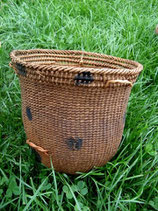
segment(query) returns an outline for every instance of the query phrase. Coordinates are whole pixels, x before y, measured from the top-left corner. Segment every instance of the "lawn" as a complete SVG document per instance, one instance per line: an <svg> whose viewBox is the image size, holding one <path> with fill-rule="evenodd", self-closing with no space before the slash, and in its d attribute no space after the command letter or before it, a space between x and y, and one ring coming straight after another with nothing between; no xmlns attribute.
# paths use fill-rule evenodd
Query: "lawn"
<svg viewBox="0 0 158 211"><path fill-rule="evenodd" d="M158 210L158 37L154 32L155 27L158 22L158 0L98 0L29 0L0 0L0 80L1 90L0 109L0 128L1 132L0 147L0 210L19 210L23 211L34 210L76 210L74 211L105 210L111 211L120 210L126 211L144 210ZM37 161L29 146L25 143L26 137L22 123L21 112L21 100L19 83L18 78L13 71L8 65L10 61L9 54L13 49L32 49L35 48L64 49L82 50L103 53L124 58L135 60L143 64L144 68L132 90L127 111L125 127L122 140L118 152L112 160L102 167L93 169L88 173L80 173L75 176L58 173L51 169L45 167Z"/></svg>

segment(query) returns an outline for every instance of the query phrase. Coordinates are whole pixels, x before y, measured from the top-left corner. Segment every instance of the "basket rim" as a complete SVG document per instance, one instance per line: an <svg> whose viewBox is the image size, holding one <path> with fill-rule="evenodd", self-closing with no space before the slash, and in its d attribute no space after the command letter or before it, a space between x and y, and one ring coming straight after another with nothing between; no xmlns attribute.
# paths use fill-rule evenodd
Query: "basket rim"
<svg viewBox="0 0 158 211"><path fill-rule="evenodd" d="M104 54L75 50L66 50L34 49L31 50L14 50L10 53L11 61L10 65L15 71L19 76L20 78L25 77L31 80L37 81L43 83L50 84L54 83L61 84L82 85L90 87L105 87L109 80L112 86L120 85L119 86L129 85L133 83L143 68L141 64L135 61L112 56Z"/></svg>
<svg viewBox="0 0 158 211"><path fill-rule="evenodd" d="M139 63L135 61L118 57L107 55L106 54L90 52L77 50L59 50L51 49L53 50L47 49L32 49L30 50L14 50L10 53L10 57L11 57L13 63L18 63L28 68L37 69L41 70L41 69L50 71L56 69L57 67L65 70L63 71L66 72L74 72L79 73L85 71L89 71L93 73L112 74L134 75L138 74L142 71L143 67L142 64ZM71 56L80 55L81 61L78 66L58 64L50 64L44 65L46 64L40 64L32 62L31 63L20 59L20 56L24 56L33 55L39 57L37 56L41 54L50 55L56 55L58 54L67 56L67 55ZM119 62L123 64L130 65L130 67L131 68L115 68L99 67L99 68L94 66L90 67L84 66L83 62L82 64L82 58L83 60L84 56L94 56L91 58L96 59L98 58L103 59L108 59L111 64L113 64L113 62ZM132 65L133 67L132 69L131 67Z"/></svg>

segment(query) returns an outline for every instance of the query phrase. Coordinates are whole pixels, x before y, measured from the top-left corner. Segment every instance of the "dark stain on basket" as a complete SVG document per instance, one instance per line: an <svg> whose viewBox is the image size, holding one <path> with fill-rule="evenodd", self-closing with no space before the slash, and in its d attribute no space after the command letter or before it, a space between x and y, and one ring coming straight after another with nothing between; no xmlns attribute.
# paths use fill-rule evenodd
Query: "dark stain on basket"
<svg viewBox="0 0 158 211"><path fill-rule="evenodd" d="M29 120L31 121L32 120L32 116L31 109L28 107L26 107L26 114Z"/></svg>
<svg viewBox="0 0 158 211"><path fill-rule="evenodd" d="M69 149L73 150L77 150L81 149L82 145L82 141L83 142L81 138L72 138L72 137L68 139L67 138L66 142Z"/></svg>
<svg viewBox="0 0 158 211"><path fill-rule="evenodd" d="M123 118L123 124L125 125L126 116L126 112L125 111Z"/></svg>
<svg viewBox="0 0 158 211"><path fill-rule="evenodd" d="M75 75L74 82L75 80L75 85L85 84L89 84L93 82L94 80L92 75L91 72L87 71L86 72L78 73L76 77Z"/></svg>
<svg viewBox="0 0 158 211"><path fill-rule="evenodd" d="M26 76L26 70L25 66L21 65L20 63L16 63L16 68L18 69L18 73L23 76Z"/></svg>
<svg viewBox="0 0 158 211"><path fill-rule="evenodd" d="M31 148L32 150L32 152L35 156L35 158L37 162L41 162L41 158L39 154L35 149Z"/></svg>

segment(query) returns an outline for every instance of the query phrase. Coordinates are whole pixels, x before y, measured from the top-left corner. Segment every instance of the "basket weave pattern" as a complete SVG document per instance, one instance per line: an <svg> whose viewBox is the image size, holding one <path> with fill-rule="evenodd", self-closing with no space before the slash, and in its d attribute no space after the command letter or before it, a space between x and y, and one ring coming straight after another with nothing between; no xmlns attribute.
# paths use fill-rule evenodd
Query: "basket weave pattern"
<svg viewBox="0 0 158 211"><path fill-rule="evenodd" d="M25 131L28 139L26 142L38 152L43 162L46 166L50 167L50 158L56 171L64 172L73 174L78 171L85 172L96 166L102 166L113 157L117 150L121 140L124 126L125 113L132 85L141 71L143 66L138 63L133 61L118 58L101 54L78 51L42 50L27 50L23 51L13 51L11 54L12 61L11 65L19 76L21 88L22 106L22 114Z"/></svg>

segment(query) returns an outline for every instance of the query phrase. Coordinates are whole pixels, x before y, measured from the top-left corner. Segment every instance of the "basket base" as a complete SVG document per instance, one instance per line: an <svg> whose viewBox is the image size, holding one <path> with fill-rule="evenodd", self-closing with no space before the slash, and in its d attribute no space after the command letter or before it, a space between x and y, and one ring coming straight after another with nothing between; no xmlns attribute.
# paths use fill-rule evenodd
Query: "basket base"
<svg viewBox="0 0 158 211"><path fill-rule="evenodd" d="M112 157L116 154L117 150L118 149L113 150L113 154L110 155L107 160L103 159L105 160L102 159L98 165L96 160L94 163L90 162L86 164L88 165L82 165L78 163L76 166L74 162L73 165L70 163L65 164L67 165L62 164L65 162L62 160L57 160L59 161L54 163L54 160L52 155L47 153L47 150L44 150L42 147L38 146L27 140L26 142L28 143L33 150L33 152L35 152L37 160L43 163L44 165L45 166L49 168L53 167L56 172L58 172L70 174L77 174L77 172L81 172L84 173L89 171L95 167L100 167L105 165L108 161L112 159ZM96 165L94 164L96 161Z"/></svg>

